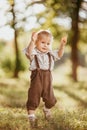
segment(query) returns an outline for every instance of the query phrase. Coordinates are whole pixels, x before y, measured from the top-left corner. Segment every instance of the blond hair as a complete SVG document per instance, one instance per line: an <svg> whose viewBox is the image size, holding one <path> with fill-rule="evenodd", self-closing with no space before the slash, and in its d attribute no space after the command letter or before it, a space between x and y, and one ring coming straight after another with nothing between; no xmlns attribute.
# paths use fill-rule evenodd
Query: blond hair
<svg viewBox="0 0 87 130"><path fill-rule="evenodd" d="M53 42L53 38L52 33L48 30L41 30L37 32L38 39L40 37L38 36L45 35L51 38L51 44Z"/></svg>

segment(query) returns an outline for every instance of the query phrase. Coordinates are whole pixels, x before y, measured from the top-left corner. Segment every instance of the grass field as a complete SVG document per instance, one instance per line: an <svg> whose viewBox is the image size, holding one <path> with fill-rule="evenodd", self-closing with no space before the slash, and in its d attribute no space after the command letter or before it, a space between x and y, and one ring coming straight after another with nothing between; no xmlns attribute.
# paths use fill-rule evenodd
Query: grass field
<svg viewBox="0 0 87 130"><path fill-rule="evenodd" d="M31 129L30 125L28 121L26 108L27 92L29 84L28 77L29 76L27 73L24 79L21 75L19 79L1 78L0 79L0 130L44 130L87 130L87 82L85 81L80 81L77 83L73 82L73 81L66 78L60 73L59 78L58 76L56 80L56 75L57 77L59 71L55 70L53 73L55 81L53 84L54 88L55 95L58 101L54 108L52 108L53 120L48 122L44 119L44 115L42 110L43 104L41 100L41 102L38 109L36 110L36 114L38 118L38 128Z"/></svg>

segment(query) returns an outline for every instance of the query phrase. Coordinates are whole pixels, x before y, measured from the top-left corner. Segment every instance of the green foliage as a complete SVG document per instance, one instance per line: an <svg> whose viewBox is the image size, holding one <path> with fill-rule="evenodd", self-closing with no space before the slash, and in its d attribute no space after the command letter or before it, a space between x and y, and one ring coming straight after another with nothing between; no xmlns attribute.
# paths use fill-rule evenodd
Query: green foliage
<svg viewBox="0 0 87 130"><path fill-rule="evenodd" d="M15 64L15 59L8 56L6 58L2 59L1 66L1 67L6 73L13 72L14 72ZM23 58L22 59L21 55L18 63L18 70L21 71L25 71L26 70L26 66Z"/></svg>
<svg viewBox="0 0 87 130"><path fill-rule="evenodd" d="M3 69L3 70L6 74L7 76L7 74L12 76L14 74L15 64L15 57L14 53L13 48L12 48L8 46L4 46L3 44L3 52L1 49L0 56L0 68ZM23 56L21 50L19 55L18 70L21 71L25 71L27 67L27 62L25 58L25 56Z"/></svg>
<svg viewBox="0 0 87 130"><path fill-rule="evenodd" d="M80 38L83 43L87 44L87 29L84 28L80 30Z"/></svg>
<svg viewBox="0 0 87 130"><path fill-rule="evenodd" d="M0 41L0 51L2 51L6 43L2 41Z"/></svg>
<svg viewBox="0 0 87 130"><path fill-rule="evenodd" d="M14 69L14 64L12 60L8 57L2 61L1 66L3 70L4 68L4 71L9 72L9 71L13 71Z"/></svg>
<svg viewBox="0 0 87 130"><path fill-rule="evenodd" d="M25 71L26 70L26 66L24 57L22 57L22 53L20 51L18 59L17 66L18 71Z"/></svg>

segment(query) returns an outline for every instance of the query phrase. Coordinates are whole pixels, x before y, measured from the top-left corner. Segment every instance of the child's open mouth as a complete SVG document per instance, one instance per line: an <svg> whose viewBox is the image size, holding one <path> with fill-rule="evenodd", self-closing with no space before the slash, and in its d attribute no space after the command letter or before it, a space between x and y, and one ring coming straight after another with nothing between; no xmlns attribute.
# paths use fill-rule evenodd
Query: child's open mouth
<svg viewBox="0 0 87 130"><path fill-rule="evenodd" d="M46 51L47 51L47 48L41 48Z"/></svg>

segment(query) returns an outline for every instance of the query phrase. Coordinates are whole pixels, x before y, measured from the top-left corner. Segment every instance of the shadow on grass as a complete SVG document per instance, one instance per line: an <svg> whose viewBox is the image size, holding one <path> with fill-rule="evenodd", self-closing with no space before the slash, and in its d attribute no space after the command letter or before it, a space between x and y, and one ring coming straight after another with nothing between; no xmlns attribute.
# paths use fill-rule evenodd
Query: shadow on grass
<svg viewBox="0 0 87 130"><path fill-rule="evenodd" d="M69 89L66 87L60 86L62 87L54 86L55 89L61 91L65 92L66 94L79 102L79 105L85 107L83 108L87 108L87 101L82 99L82 97L79 97L77 92L77 96L75 93L74 95L73 89L75 88L72 88L72 92L66 89Z"/></svg>
<svg viewBox="0 0 87 130"><path fill-rule="evenodd" d="M9 107L16 108L14 107L21 108L25 108L26 107L27 89L25 84L20 83L20 82L16 84L17 83L6 83L0 82L0 105L5 107Z"/></svg>
<svg viewBox="0 0 87 130"><path fill-rule="evenodd" d="M78 89L83 90L83 88L86 92L87 90L87 83L85 82L80 82L80 84L78 88Z"/></svg>

